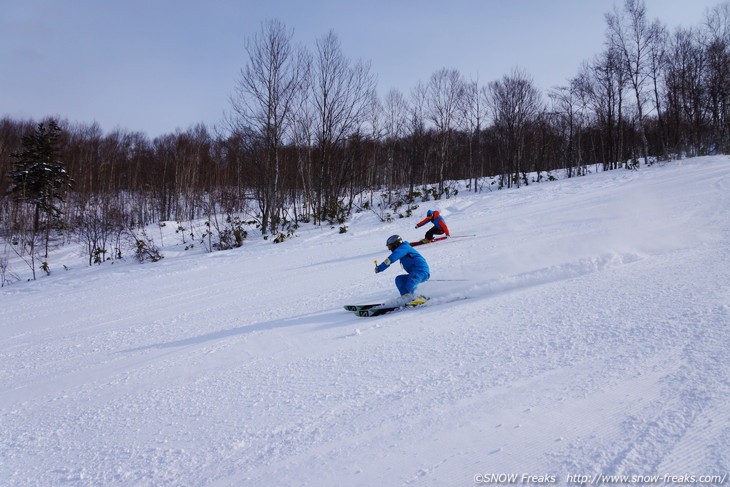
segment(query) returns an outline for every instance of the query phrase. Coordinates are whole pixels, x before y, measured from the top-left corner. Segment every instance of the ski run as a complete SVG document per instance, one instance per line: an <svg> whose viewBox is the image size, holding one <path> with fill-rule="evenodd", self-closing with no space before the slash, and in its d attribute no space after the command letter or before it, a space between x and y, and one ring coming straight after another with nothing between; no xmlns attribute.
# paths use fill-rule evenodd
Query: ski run
<svg viewBox="0 0 730 487"><path fill-rule="evenodd" d="M580 485L625 481L634 485L727 484L730 458L730 156L713 156L661 163L635 171L617 170L508 190L471 193L464 188L453 198L421 203L413 217L381 222L372 210L354 214L344 234L328 226L304 225L295 237L277 245L253 236L239 249L223 252L186 251L172 224L153 230L165 259L140 265L133 259L89 267L73 245L50 256L52 274L29 283L21 262L10 262L23 281L0 288L0 486L466 486L493 483ZM375 303L398 296L393 280L401 271L399 264L375 275L372 261L387 258L386 239L395 233L415 243L429 227L413 229L428 209L439 210L453 233L477 237L442 241L417 247L431 267L431 279L417 289L431 299L423 306L363 319L342 308L346 304Z"/></svg>

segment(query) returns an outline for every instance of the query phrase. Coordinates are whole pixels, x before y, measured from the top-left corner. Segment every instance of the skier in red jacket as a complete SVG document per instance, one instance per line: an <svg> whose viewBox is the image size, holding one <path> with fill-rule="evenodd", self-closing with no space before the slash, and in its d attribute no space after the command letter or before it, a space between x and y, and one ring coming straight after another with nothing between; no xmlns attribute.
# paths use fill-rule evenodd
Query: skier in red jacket
<svg viewBox="0 0 730 487"><path fill-rule="evenodd" d="M433 240L435 235L446 235L446 237L450 237L450 232L443 218L438 211L428 210L426 218L417 224L415 228L419 228L429 222L431 222L434 226L426 232L425 237L421 242L423 243L427 243Z"/></svg>

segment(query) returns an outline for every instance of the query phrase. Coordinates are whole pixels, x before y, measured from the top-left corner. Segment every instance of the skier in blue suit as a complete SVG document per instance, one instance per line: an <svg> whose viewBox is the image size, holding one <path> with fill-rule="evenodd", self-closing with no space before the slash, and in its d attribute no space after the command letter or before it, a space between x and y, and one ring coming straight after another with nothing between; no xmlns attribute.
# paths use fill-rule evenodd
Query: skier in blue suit
<svg viewBox="0 0 730 487"><path fill-rule="evenodd" d="M407 300L415 297L414 293L419 284L426 281L430 278L430 269L424 257L418 252L407 242L403 241L401 237L397 235L389 237L386 244L391 253L389 257L375 267L375 272L378 273L384 271L392 264L399 260L403 268L409 274L398 275L395 279L395 283L402 297Z"/></svg>

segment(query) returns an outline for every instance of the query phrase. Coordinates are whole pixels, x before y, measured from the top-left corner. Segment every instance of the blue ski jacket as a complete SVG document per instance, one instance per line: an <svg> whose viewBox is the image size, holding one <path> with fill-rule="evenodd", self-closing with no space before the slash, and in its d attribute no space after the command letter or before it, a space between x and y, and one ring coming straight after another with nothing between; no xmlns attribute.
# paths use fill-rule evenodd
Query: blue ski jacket
<svg viewBox="0 0 730 487"><path fill-rule="evenodd" d="M379 273L385 270L392 264L399 260L405 271L411 274L415 272L426 275L424 281L430 279L430 269L424 257L411 246L409 242L405 241L393 251L388 258L377 266Z"/></svg>

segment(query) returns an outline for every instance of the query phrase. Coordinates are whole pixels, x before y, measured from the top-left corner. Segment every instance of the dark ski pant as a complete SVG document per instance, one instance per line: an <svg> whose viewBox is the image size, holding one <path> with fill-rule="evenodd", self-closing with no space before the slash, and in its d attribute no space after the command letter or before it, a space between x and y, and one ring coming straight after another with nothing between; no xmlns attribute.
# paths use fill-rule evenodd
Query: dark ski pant
<svg viewBox="0 0 730 487"><path fill-rule="evenodd" d="M435 235L441 235L445 233L444 230L438 227L435 226L426 232L425 238L429 240L433 240Z"/></svg>
<svg viewBox="0 0 730 487"><path fill-rule="evenodd" d="M395 279L395 283L401 295L410 293L414 293L419 284L429 279L430 275L424 272L411 272L413 273L398 275Z"/></svg>

